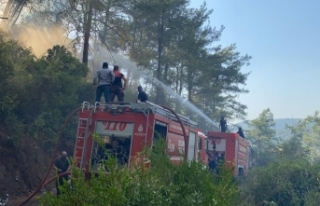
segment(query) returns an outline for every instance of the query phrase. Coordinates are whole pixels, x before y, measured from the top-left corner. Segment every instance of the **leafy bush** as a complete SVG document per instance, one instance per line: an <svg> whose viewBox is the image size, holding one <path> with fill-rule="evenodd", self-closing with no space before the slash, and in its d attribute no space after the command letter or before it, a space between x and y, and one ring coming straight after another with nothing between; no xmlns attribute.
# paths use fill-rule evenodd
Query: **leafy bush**
<svg viewBox="0 0 320 206"><path fill-rule="evenodd" d="M93 99L92 85L86 84L86 79L88 68L76 59L64 46L55 46L47 51L47 54L38 59L34 57L30 50L24 48L17 42L8 38L4 34L0 34L0 57L1 61L0 66L1 73L0 84L1 88L0 93L0 124L1 130L9 134L15 138L23 136L33 137L43 143L55 141L58 132L64 120L69 113L79 107L85 96ZM67 137L73 137L77 127L73 125L69 133L65 133Z"/></svg>
<svg viewBox="0 0 320 206"><path fill-rule="evenodd" d="M303 158L294 160L282 158L263 167L259 167L254 169L242 184L242 197L247 200L245 204L260 205L291 205L289 206L311 205L315 202L320 202L319 196L315 195L319 188L319 185L317 180L319 171L320 169L318 165L313 165L304 159Z"/></svg>
<svg viewBox="0 0 320 206"><path fill-rule="evenodd" d="M97 175L92 176L90 182L86 181L83 173L78 168L72 168L72 189L69 184L64 184L61 190L63 193L59 198L49 193L40 198L41 205L82 205L91 206L108 205L118 206L128 205L132 206L137 205L173 206L180 205L212 205L227 206L235 205L239 194L239 191L236 184L233 180L233 175L231 170L224 169L220 177L216 177L203 167L201 163L185 161L178 165L173 165L167 155L162 152L165 145L162 141L151 153L149 149L140 154L140 158L151 159L151 168L147 170L144 164L137 164L131 169L117 166L116 159L110 158L106 161L104 166L109 169L108 175L104 170L100 169Z"/></svg>

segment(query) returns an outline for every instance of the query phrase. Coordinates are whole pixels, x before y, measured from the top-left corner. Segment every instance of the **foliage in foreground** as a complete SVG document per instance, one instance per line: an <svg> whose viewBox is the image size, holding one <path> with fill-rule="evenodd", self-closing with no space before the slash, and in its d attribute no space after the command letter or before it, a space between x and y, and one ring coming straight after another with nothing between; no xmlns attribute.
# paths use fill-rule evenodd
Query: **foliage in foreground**
<svg viewBox="0 0 320 206"><path fill-rule="evenodd" d="M319 143L319 132L320 124L318 112L302 121L295 126L287 126L291 133L289 138L283 137L277 137L276 132L274 129L275 124L273 119L273 115L270 109L266 109L255 119L250 122L247 136L252 142L256 152L255 161L255 167L243 181L240 188L242 192L242 205L260 205L265 206L269 205L278 206L310 206L319 205L320 200L319 179L319 172L320 172L318 147Z"/></svg>
<svg viewBox="0 0 320 206"><path fill-rule="evenodd" d="M82 172L78 168L73 168L72 182L75 189L70 188L70 185L65 184L61 190L65 192L59 198L49 193L40 198L41 205L90 205L95 206L104 205L157 205L161 206L178 205L211 205L228 206L234 205L238 197L239 193L237 186L234 182L231 170L223 170L221 176L217 177L213 175L206 169L204 169L202 164L195 162L183 162L178 165L172 165L168 157L156 148L153 153L147 152L143 152L144 157L149 157L152 164L151 169L147 170L142 164L138 164L132 169L117 166L116 160L112 158L106 161L105 165L111 173L107 174L100 170L98 176L93 176L90 182L86 181Z"/></svg>
<svg viewBox="0 0 320 206"><path fill-rule="evenodd" d="M253 205L283 205L298 206L303 205L307 206L318 205L313 203L320 203L318 175L320 170L319 165L313 165L301 158L301 159L292 160L285 158L280 159L271 163L264 167L259 167L254 169L242 184L242 191L243 199L247 199L247 202Z"/></svg>

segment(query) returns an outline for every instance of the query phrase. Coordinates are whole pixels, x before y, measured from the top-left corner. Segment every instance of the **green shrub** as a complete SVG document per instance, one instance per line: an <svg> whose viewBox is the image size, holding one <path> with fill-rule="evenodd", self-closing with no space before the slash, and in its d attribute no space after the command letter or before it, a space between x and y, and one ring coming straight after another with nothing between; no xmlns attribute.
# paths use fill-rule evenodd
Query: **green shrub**
<svg viewBox="0 0 320 206"><path fill-rule="evenodd" d="M319 185L317 180L320 167L317 165L313 165L301 158L294 160L281 158L276 161L269 163L267 166L254 168L250 174L242 183L241 187L243 200L248 204L257 205L275 205L292 206L313 205L313 203L319 201L319 196L315 195L319 188Z"/></svg>
<svg viewBox="0 0 320 206"><path fill-rule="evenodd" d="M152 152L146 149L140 156L151 160L151 168L147 170L143 164L137 164L131 169L118 166L116 159L111 158L106 161L104 166L110 170L108 174L101 168L97 176L93 175L90 181L86 181L83 173L78 168L72 168L72 189L69 184L64 184L61 189L63 193L59 198L49 193L40 198L41 205L60 205L103 206L110 205L114 206L121 205L134 206L143 205L166 206L186 205L190 206L195 205L201 205L208 206L212 205L227 206L236 205L239 192L237 186L233 180L232 170L223 169L221 173L221 176L217 177L204 168L201 163L185 161L178 165L173 165L170 161L168 156L162 152L165 142L158 142L156 147Z"/></svg>

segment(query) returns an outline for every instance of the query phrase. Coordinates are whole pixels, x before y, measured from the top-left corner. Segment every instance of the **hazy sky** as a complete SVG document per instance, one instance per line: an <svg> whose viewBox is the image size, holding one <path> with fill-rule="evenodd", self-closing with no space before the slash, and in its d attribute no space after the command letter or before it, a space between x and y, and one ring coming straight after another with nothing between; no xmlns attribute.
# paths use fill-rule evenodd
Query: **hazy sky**
<svg viewBox="0 0 320 206"><path fill-rule="evenodd" d="M248 54L253 57L250 66L242 68L244 72L252 71L248 79L246 87L250 90L250 93L241 95L239 100L248 106L248 119L256 118L263 110L269 107L273 113L275 118L303 118L308 115L312 115L316 110L320 110L320 68L320 15L319 11L320 5L320 0L310 0L304 1L292 0L207 0L207 7L214 9L210 22L212 26L219 28L224 25L225 29L222 35L221 40L218 44L226 46L236 42L238 50L243 54ZM191 0L191 7L199 7L203 2L203 0Z"/></svg>

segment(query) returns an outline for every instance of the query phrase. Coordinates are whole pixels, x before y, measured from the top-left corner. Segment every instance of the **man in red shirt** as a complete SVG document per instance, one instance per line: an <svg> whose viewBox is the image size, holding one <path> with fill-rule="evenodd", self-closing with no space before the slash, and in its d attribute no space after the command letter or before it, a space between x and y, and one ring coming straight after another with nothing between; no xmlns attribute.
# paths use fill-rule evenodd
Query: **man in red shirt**
<svg viewBox="0 0 320 206"><path fill-rule="evenodd" d="M116 95L117 97L119 102L123 102L124 100L124 92L123 92L126 88L127 83L127 79L125 77L120 71L119 66L115 65L113 70L114 76L115 74L115 79L112 85L111 90L111 102L113 102L115 98ZM122 80L124 80L124 84L122 87Z"/></svg>

